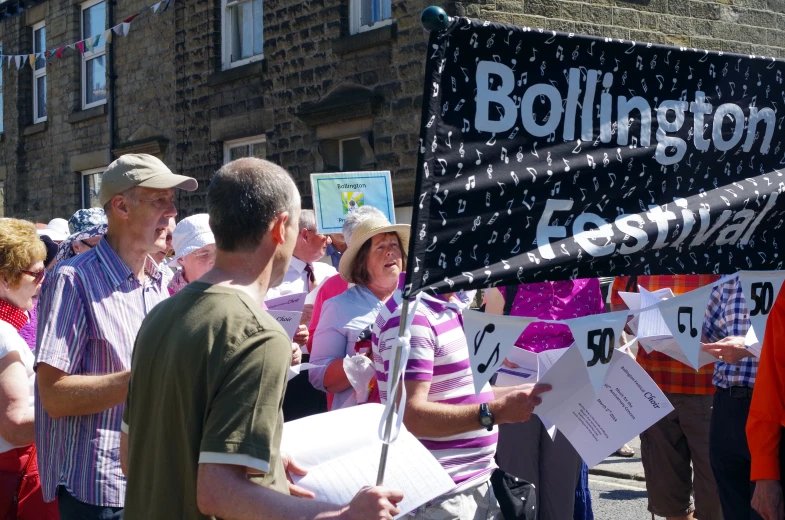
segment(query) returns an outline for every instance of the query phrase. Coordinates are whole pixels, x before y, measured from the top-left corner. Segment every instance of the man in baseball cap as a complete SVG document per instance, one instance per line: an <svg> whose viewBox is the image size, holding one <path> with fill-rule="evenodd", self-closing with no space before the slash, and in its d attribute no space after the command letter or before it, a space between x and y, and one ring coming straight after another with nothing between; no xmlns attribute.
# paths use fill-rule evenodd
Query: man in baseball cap
<svg viewBox="0 0 785 520"><path fill-rule="evenodd" d="M127 394L133 344L142 321L150 310L169 295L162 271L151 256L166 249L167 228L177 212L175 205L175 188L193 191L198 187L195 179L174 174L157 158L144 154L123 155L112 163L103 174L100 195L107 219L107 234L88 251L57 264L39 299L40 315L51 317L40 330L38 339L36 419L42 489L45 502L57 500L62 518L100 519L121 518L125 497L125 480L120 470L119 445L123 405Z"/></svg>

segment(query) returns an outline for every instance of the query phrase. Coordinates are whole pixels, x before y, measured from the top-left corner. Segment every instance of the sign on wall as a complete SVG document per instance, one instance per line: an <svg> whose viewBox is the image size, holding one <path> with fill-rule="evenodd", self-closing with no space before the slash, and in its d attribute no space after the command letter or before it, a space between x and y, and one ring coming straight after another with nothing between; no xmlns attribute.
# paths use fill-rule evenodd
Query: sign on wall
<svg viewBox="0 0 785 520"><path fill-rule="evenodd" d="M325 173L312 174L311 179L314 209L316 214L317 228L318 233L340 233L347 216L366 204L375 207L384 213L391 223L395 224L395 216L390 171L380 172L359 172Z"/></svg>
<svg viewBox="0 0 785 520"><path fill-rule="evenodd" d="M768 270L783 268L783 239L778 241L785 218L785 131L781 128L785 115L785 63L773 59L570 34L457 18L442 32L432 32L428 47L417 184L406 294L428 289L438 293L490 285L630 274L730 273L739 269Z"/></svg>

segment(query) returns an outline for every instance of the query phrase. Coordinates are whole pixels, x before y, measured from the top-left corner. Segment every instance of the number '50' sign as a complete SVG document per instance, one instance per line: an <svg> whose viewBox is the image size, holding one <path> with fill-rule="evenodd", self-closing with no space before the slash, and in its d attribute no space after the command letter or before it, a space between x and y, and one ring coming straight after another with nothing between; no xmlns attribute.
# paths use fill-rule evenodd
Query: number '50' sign
<svg viewBox="0 0 785 520"><path fill-rule="evenodd" d="M770 311L774 302L774 292L772 283L767 281L768 282L756 282L751 284L751 300L755 303L754 307L750 312L750 316L767 315Z"/></svg>
<svg viewBox="0 0 785 520"><path fill-rule="evenodd" d="M593 353L593 358L587 362L587 367L591 367L598 363L605 364L610 362L612 357L615 341L615 335L612 328L605 328L603 329L597 329L589 331L587 339L588 347Z"/></svg>

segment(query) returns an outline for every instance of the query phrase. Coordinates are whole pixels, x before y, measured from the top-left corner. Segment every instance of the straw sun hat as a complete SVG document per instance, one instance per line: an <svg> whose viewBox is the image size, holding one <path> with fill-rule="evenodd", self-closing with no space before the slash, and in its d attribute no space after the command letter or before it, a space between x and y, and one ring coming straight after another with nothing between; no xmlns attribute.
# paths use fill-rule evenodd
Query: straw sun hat
<svg viewBox="0 0 785 520"><path fill-rule="evenodd" d="M410 234L410 226L401 224L392 226L386 218L371 217L359 224L355 229L352 235L351 243L342 256L339 266L340 275L346 281L350 283L355 283L352 277L352 274L357 254L364 244L374 236L379 234L390 233L397 233L400 239L402 250L402 254L404 258L408 255L408 246Z"/></svg>

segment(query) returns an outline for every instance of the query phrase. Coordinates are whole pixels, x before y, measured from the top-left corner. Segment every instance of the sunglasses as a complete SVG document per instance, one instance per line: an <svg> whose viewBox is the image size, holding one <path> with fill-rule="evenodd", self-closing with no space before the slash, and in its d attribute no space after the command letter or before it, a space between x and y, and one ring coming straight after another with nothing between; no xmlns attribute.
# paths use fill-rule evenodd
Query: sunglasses
<svg viewBox="0 0 785 520"><path fill-rule="evenodd" d="M20 273L26 274L33 277L33 282L37 284L41 282L45 278L46 272L45 268L37 272L25 270L20 270Z"/></svg>
<svg viewBox="0 0 785 520"><path fill-rule="evenodd" d="M85 246L90 249L94 248L96 246L92 245L84 240L80 240L80 243L84 246Z"/></svg>

